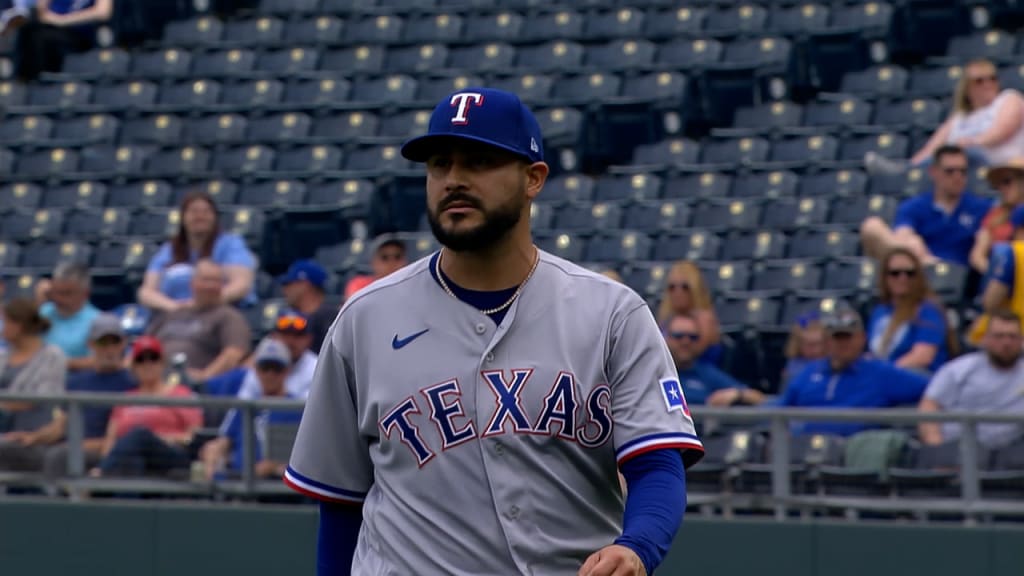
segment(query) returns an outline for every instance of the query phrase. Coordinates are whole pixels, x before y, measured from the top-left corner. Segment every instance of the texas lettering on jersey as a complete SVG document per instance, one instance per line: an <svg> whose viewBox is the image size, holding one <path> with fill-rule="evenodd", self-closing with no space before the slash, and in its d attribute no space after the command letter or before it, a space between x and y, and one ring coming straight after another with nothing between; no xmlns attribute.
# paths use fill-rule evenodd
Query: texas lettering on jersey
<svg viewBox="0 0 1024 576"><path fill-rule="evenodd" d="M606 385L596 386L585 398L581 397L573 374L565 371L560 372L540 405L528 412L522 404L522 393L530 383L533 373L532 369L514 369L508 373L498 370L480 372L481 380L494 396L495 406L485 424L482 418L476 421L465 413L460 382L454 378L422 389L419 396L409 396L390 409L378 422L381 432L390 440L395 434L415 457L421 468L437 456L437 445L424 440L422 427L415 422L413 416L426 414L436 430L442 452L471 440L507 434L510 427L512 433L548 436L579 444L587 448L598 448L612 437L613 424L610 408L610 388Z"/></svg>

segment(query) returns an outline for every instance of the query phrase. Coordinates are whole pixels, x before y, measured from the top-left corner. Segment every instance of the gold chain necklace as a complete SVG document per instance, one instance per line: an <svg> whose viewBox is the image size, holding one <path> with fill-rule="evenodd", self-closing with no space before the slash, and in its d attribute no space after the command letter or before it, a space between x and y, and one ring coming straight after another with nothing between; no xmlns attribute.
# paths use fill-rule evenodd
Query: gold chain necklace
<svg viewBox="0 0 1024 576"><path fill-rule="evenodd" d="M497 307L485 310L480 310L480 312L486 315L491 315L502 311L509 307L518 297L535 272L539 262L539 251L535 250L535 257L529 273L510 298L503 304ZM435 272L438 280L442 288L451 298L462 301L458 297L449 287L444 279L441 269L441 262L443 251L442 249L438 255L435 265Z"/></svg>

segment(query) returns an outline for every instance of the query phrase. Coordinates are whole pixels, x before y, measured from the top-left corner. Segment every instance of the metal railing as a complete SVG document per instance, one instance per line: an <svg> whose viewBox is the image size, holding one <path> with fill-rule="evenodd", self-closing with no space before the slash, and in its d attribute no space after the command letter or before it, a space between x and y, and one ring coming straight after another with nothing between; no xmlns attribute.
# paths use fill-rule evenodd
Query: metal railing
<svg viewBox="0 0 1024 576"><path fill-rule="evenodd" d="M965 412L924 413L911 409L826 409L768 408L693 406L692 411L695 421L749 425L767 432L771 487L770 494L753 497L737 493L703 494L690 499L692 504L768 510L781 518L793 511L840 509L934 513L952 512L971 517L995 514L1024 515L1024 501L982 498L979 477L979 446L976 427L980 423L1012 423L1024 425L1024 414L1000 414ZM83 489L115 489L203 494L214 491L243 496L265 493L289 493L279 480L259 481L254 473L254 417L262 410L301 410L305 403L295 400L273 399L240 400L234 397L201 396L189 397L160 397L118 394L78 393L44 396L0 392L0 401L22 402L61 407L67 414L68 473L70 485ZM794 494L792 490L790 460L791 424L797 422L863 423L903 426L925 422L954 422L960 424L958 482L959 498L904 499L892 497L840 497L818 494ZM243 443L240 481L215 483L175 481L144 483L107 478L86 478L83 455L83 408L118 405L172 406L238 410L241 419Z"/></svg>

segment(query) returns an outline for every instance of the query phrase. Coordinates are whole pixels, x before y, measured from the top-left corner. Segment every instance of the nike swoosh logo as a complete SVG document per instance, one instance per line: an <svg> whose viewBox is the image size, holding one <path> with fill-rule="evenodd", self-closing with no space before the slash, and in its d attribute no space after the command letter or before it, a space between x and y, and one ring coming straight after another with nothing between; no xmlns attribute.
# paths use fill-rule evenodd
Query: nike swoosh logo
<svg viewBox="0 0 1024 576"><path fill-rule="evenodd" d="M425 329L400 340L397 334L393 337L392 346L394 350L398 350L404 347L416 339L424 334L429 331L429 329Z"/></svg>

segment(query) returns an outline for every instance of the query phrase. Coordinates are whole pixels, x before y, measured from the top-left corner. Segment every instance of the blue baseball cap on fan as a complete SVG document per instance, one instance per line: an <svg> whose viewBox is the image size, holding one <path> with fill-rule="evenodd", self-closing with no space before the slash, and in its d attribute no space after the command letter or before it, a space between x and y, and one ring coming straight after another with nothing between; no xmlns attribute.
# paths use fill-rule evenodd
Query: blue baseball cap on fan
<svg viewBox="0 0 1024 576"><path fill-rule="evenodd" d="M1024 228L1024 206L1017 206L1012 212L1010 217L1010 221L1014 229Z"/></svg>
<svg viewBox="0 0 1024 576"><path fill-rule="evenodd" d="M438 141L455 138L479 142L506 150L534 162L543 161L543 147L540 126L533 114L514 93L488 88L468 88L451 94L438 104L431 115L427 134L411 139L404 144L401 150L403 157L415 162L426 162L436 150Z"/></svg>

